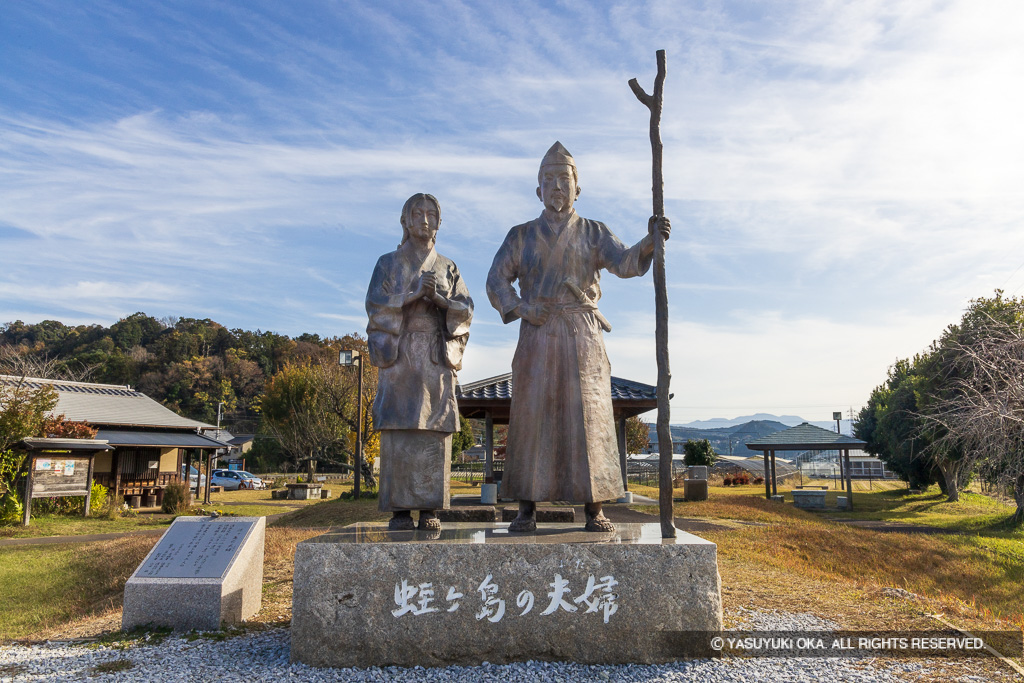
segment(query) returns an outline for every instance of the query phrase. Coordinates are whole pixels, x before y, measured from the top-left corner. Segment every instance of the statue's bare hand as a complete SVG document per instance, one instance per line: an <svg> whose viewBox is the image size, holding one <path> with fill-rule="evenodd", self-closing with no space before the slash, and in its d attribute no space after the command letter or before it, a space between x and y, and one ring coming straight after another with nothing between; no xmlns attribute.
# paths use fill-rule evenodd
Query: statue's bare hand
<svg viewBox="0 0 1024 683"><path fill-rule="evenodd" d="M422 296L428 299L433 299L436 293L436 275L432 272L429 271L422 274L419 283L418 291L422 291Z"/></svg>
<svg viewBox="0 0 1024 683"><path fill-rule="evenodd" d="M527 322L536 326L541 326L546 322L551 313L550 308L547 304L536 304L520 303L517 309L519 316Z"/></svg>
<svg viewBox="0 0 1024 683"><path fill-rule="evenodd" d="M664 240L668 240L671 232L671 227L670 220L664 216L652 216L649 220L648 229L649 233L653 233L656 228L659 231Z"/></svg>

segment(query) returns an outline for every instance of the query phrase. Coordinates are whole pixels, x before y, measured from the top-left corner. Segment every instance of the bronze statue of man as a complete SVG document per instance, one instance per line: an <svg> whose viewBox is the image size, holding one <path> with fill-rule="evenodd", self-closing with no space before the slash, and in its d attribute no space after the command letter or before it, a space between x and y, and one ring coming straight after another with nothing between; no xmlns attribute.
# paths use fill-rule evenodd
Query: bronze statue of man
<svg viewBox="0 0 1024 683"><path fill-rule="evenodd" d="M650 268L654 247L651 233L656 227L667 240L672 226L666 217L651 217L647 235L628 249L603 223L579 217L572 207L580 192L575 160L558 141L545 154L539 170L537 194L545 207L539 218L512 228L495 256L486 282L489 299L506 323L522 319L512 373L513 392L501 496L519 500L519 512L509 531L524 532L536 530L536 501L562 500L585 503L587 531L611 531L615 528L602 512L602 502L624 495L611 400L610 369L601 334L612 329L596 305L601 296L600 272L603 268L621 278L643 275ZM519 293L512 285L518 280Z"/></svg>
<svg viewBox="0 0 1024 683"><path fill-rule="evenodd" d="M440 203L432 195L420 193L409 198L402 209L403 239L396 251L381 256L374 270L366 298L368 347L371 363L378 368L378 388L372 411L374 426L380 431L381 471L379 489L379 510L394 512L388 527L393 530L413 530L412 510L420 510L419 529L436 530L442 527L434 511L450 507L450 469L452 434L459 430L459 415L455 397L456 371L460 369L473 311L473 302L454 262L435 251L435 240L441 221Z"/></svg>

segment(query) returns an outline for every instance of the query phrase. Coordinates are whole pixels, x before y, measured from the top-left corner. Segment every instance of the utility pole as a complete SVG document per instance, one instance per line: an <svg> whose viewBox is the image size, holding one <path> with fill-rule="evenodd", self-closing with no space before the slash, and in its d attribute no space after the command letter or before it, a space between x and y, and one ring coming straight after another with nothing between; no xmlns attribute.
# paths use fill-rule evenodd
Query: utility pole
<svg viewBox="0 0 1024 683"><path fill-rule="evenodd" d="M357 428L353 494L353 500L358 501L360 496L362 457L363 443L362 427L363 423L362 402L363 358L358 350L345 349L340 352L339 359L339 365L346 367L358 366L359 371L357 389Z"/></svg>

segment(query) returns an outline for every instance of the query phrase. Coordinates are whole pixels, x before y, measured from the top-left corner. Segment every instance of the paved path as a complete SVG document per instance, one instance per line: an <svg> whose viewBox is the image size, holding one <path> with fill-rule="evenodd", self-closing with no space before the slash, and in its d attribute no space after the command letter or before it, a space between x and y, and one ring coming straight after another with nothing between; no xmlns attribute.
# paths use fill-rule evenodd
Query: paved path
<svg viewBox="0 0 1024 683"><path fill-rule="evenodd" d="M0 540L0 548L11 546L84 543L97 541L110 540L133 535L162 535L168 527L162 527L157 529L146 529L133 531L98 534L20 538L4 539Z"/></svg>
<svg viewBox="0 0 1024 683"><path fill-rule="evenodd" d="M79 535L0 539L0 548L12 546L35 545L68 544L83 543L115 539L129 536L162 535L170 526L153 529L145 529L130 531L99 534L91 534ZM266 521L267 525L279 518L290 513L279 513L272 515L266 515Z"/></svg>
<svg viewBox="0 0 1024 683"><path fill-rule="evenodd" d="M822 518L830 521L858 528L882 532L917 534L939 534L962 535L968 532L938 527L916 524L875 520L857 520L830 518Z"/></svg>

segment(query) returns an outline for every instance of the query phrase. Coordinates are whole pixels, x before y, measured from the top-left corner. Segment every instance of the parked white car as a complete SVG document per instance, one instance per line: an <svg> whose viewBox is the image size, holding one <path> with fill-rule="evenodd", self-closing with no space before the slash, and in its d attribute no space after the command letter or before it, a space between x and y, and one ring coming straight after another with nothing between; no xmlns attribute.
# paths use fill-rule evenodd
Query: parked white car
<svg viewBox="0 0 1024 683"><path fill-rule="evenodd" d="M213 486L221 486L226 490L253 489L267 489L267 484L261 479L246 471L238 470L214 470L211 482Z"/></svg>

